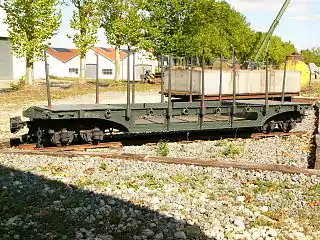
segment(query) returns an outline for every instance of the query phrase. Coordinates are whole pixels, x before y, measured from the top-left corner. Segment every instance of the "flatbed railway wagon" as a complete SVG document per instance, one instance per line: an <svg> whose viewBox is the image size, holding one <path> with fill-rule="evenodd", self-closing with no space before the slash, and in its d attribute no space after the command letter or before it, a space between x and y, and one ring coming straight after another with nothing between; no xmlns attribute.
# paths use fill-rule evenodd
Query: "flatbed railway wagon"
<svg viewBox="0 0 320 240"><path fill-rule="evenodd" d="M131 80L127 80L127 104L99 104L99 86L97 77L97 99L96 104L56 105L51 104L48 70L46 67L47 78L48 106L32 106L23 112L23 116L29 119L23 122L19 116L10 119L11 132L15 133L26 126L29 130L28 134L24 137L24 141L31 142L36 142L38 147L68 145L77 140L97 144L106 137L116 133L131 134L141 134L186 132L208 130L215 134L217 130L252 129L259 129L263 132L278 131L288 132L293 128L294 124L301 121L305 114L306 110L311 109L313 105L306 103L286 102L283 93L280 101L270 101L268 95L269 78L265 78L265 99L238 99L236 78L234 73L232 83L232 100L226 100L206 101L204 95L206 90L204 64L203 60L201 75L201 101L193 102L172 102L171 87L174 80L171 67L168 70L168 98L165 103L163 95L160 103L136 103L130 99L136 94L131 89ZM233 59L233 72L236 73L235 62ZM286 86L285 78L282 86Z"/></svg>

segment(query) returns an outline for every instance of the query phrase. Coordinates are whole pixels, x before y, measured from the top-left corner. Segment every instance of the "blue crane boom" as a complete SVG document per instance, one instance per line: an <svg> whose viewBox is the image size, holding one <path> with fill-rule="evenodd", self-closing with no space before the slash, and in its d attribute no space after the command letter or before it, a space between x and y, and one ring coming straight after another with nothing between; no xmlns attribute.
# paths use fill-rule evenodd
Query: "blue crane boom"
<svg viewBox="0 0 320 240"><path fill-rule="evenodd" d="M277 16L270 27L270 28L265 37L260 47L256 53L254 57L254 62L257 62L262 52L265 48L266 46L269 42L274 32L274 31L279 23L283 15L291 1L292 0L286 0L279 12Z"/></svg>

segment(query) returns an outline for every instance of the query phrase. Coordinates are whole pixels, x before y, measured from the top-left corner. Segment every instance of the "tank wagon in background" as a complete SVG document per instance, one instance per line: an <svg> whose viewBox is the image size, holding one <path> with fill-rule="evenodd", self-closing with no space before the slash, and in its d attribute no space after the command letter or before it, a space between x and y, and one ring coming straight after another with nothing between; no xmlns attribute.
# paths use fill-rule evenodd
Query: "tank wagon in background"
<svg viewBox="0 0 320 240"><path fill-rule="evenodd" d="M47 78L48 106L32 106L23 112L23 116L30 120L22 121L20 117L10 118L11 132L15 133L26 126L29 130L28 134L23 137L25 142L37 142L37 147L68 145L76 141L88 142L96 144L114 134L145 134L202 131L212 131L212 135L218 134L217 131L225 131L243 129L258 129L265 133L276 131L290 132L296 122L301 122L307 110L312 108L312 104L285 101L285 93L284 89L289 88L293 92L299 92L299 85L298 81L294 83L288 82L286 76L294 73L284 71L282 76L279 72L274 79L282 79L282 83L273 84L272 73L265 74L265 80L263 74L253 75L249 74L245 77L237 76L237 71L233 52L233 69L231 73L221 71L217 73L205 70L204 61L202 57L201 70L191 72L195 80L192 86L201 96L200 100L192 102L186 101L172 102L172 89L177 89L175 84L181 80L188 78L187 70L182 74L169 66L162 76L166 76L162 82L162 89L166 86L168 97L166 102L162 91L161 102L157 103L135 103L134 81L127 80L127 104L99 104L99 82L97 77L97 99L96 104L52 105L49 85L48 70ZM242 93L255 92L257 88L264 95L264 99L241 99L237 97ZM282 89L281 100L273 101L269 99L270 91L278 91ZM219 100L205 100L205 93L216 93L219 88ZM218 75L223 77L213 85L207 78ZM222 93L231 95L231 99L227 100L222 99ZM171 55L168 60L171 62ZM128 58L128 67L130 62Z"/></svg>

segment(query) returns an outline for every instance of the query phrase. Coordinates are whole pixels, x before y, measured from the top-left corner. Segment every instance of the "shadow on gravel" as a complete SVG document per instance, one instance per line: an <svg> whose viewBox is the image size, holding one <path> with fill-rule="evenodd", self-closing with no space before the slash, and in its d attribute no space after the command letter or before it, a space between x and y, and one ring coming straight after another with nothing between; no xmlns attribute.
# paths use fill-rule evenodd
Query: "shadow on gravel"
<svg viewBox="0 0 320 240"><path fill-rule="evenodd" d="M155 211L136 205L132 202L119 199L110 196L99 194L81 189L71 185L67 185L61 182L44 178L28 172L24 172L4 167L0 165L0 239L29 239L43 240L54 239L92 239L113 240L117 239L121 240L138 239L208 239L198 226L190 225L176 219L162 215ZM139 238L134 236L146 236Z"/></svg>

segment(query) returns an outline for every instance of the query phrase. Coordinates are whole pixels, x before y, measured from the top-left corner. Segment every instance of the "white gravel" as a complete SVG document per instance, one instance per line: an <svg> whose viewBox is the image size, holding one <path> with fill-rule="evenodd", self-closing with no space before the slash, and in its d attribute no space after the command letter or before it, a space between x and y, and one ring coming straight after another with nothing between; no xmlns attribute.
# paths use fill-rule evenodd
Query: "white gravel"
<svg viewBox="0 0 320 240"><path fill-rule="evenodd" d="M320 197L320 178L314 176L292 175L269 172L254 172L231 169L206 168L191 166L156 164L94 158L78 158L66 159L62 158L10 155L0 155L0 235L0 239L319 239L320 235L318 221L320 217L320 208L317 204Z"/></svg>

